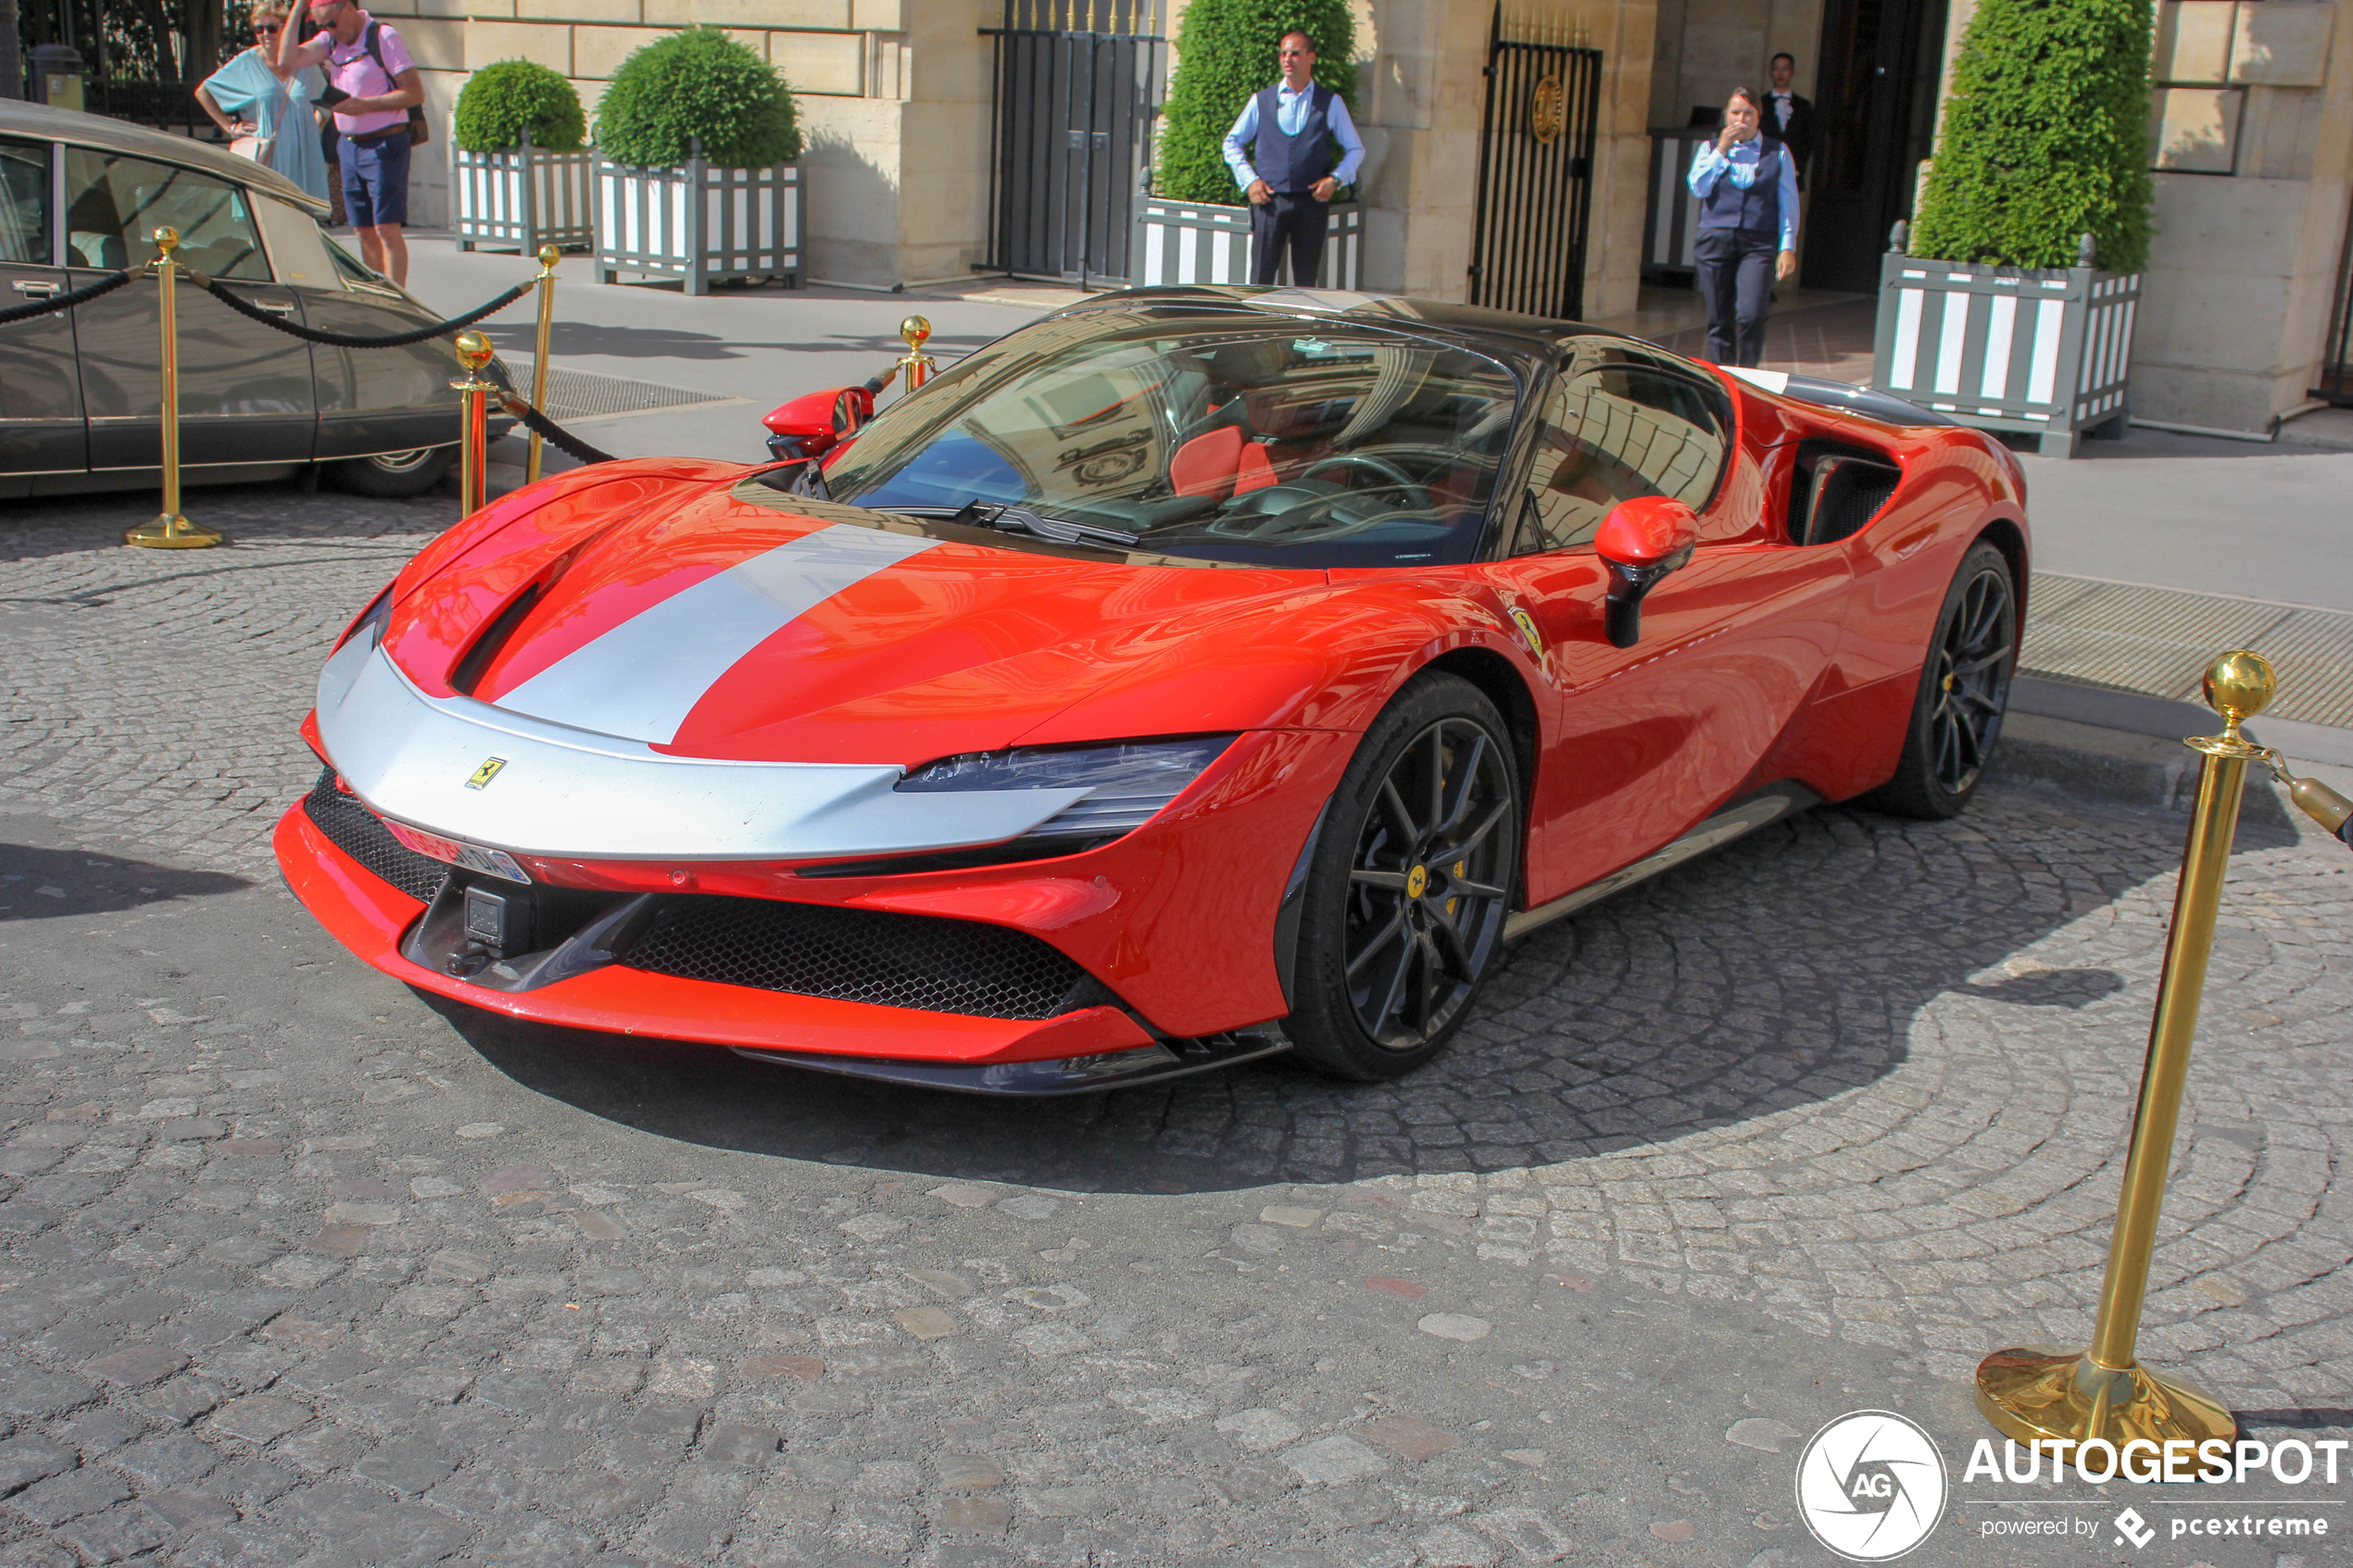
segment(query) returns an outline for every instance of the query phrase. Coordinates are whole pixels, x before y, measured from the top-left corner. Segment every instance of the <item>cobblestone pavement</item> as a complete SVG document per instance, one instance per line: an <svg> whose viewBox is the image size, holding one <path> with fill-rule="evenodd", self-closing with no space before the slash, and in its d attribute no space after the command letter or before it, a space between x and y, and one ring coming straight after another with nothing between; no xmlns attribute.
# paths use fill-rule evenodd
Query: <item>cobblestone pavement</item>
<svg viewBox="0 0 2353 1568"><path fill-rule="evenodd" d="M1289 1568L1452 1568L1542 1561L1775 1565L1830 1561L1793 1522L1790 1486L1801 1435L1855 1408L1903 1410L1932 1429L1956 1465L1981 1434L1966 1377L1989 1348L2088 1336L2182 824L1997 783L1960 822L1928 826L1824 809L1542 933L1520 947L1453 1055L1400 1085L1338 1086L1279 1064L1155 1089L1048 1105L972 1101L767 1070L708 1048L528 1027L424 999L349 960L283 893L267 865L268 826L313 772L295 731L325 640L447 514L446 503L389 505L262 490L198 493L234 548L167 557L111 547L134 501L58 502L0 521L0 1563L1062 1564L1237 1562ZM2353 1207L2335 1175L2347 1152L2348 878L2343 847L2254 822L2235 860L2142 1351L2221 1392L2260 1436L2343 1435L2353 1403ZM1982 1482L1915 1561L2049 1563L2052 1545L1981 1539ZM2275 1568L2272 1548L2207 1544L2201 1561ZM2140 1560L2103 1530L2066 1560ZM2134 1496L2159 1524L2187 1502Z"/></svg>

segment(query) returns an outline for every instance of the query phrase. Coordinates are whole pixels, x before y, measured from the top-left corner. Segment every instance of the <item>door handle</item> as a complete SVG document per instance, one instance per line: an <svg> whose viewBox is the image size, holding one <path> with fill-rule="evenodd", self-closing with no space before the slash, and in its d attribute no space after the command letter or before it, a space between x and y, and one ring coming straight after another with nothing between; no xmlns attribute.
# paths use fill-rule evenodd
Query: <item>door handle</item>
<svg viewBox="0 0 2353 1568"><path fill-rule="evenodd" d="M12 284L15 291L33 298L52 298L60 292L60 285L55 282L19 280Z"/></svg>
<svg viewBox="0 0 2353 1568"><path fill-rule="evenodd" d="M257 299L250 302L256 308L269 314L282 318L290 318L295 307L292 302L261 300Z"/></svg>

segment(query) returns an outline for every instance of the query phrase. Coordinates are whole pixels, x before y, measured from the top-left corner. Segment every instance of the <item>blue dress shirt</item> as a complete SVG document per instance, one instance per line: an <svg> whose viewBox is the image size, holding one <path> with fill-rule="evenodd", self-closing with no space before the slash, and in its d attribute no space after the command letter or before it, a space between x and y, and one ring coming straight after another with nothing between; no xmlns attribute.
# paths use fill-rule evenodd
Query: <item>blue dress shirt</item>
<svg viewBox="0 0 2353 1568"><path fill-rule="evenodd" d="M1365 157L1365 147L1343 99L1335 93L1326 117L1332 135L1342 154L1331 175L1340 185L1352 184ZM1259 131L1259 97L1253 93L1223 144L1224 157L1239 185L1245 192L1259 178L1248 159L1246 149L1254 140ZM1313 86L1295 90L1285 83L1277 84L1277 124L1287 134L1297 135L1305 125Z"/></svg>
<svg viewBox="0 0 2353 1568"><path fill-rule="evenodd" d="M1692 195L1704 200L1720 179L1729 178L1736 189L1748 190L1757 178L1761 137L1754 137L1735 144L1729 155L1719 153L1714 141L1702 144L1697 149L1687 177ZM1780 250L1795 250L1799 203L1793 161L1784 148L1778 161Z"/></svg>

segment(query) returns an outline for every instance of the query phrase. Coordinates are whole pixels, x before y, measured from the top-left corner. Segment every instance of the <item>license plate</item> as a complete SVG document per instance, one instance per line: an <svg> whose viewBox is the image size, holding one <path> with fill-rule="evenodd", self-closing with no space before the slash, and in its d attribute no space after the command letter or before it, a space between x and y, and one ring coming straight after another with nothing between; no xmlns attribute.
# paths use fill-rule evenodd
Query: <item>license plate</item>
<svg viewBox="0 0 2353 1568"><path fill-rule="evenodd" d="M385 825L398 842L417 853L464 869L529 885L533 880L511 856L501 850L436 835L386 819Z"/></svg>

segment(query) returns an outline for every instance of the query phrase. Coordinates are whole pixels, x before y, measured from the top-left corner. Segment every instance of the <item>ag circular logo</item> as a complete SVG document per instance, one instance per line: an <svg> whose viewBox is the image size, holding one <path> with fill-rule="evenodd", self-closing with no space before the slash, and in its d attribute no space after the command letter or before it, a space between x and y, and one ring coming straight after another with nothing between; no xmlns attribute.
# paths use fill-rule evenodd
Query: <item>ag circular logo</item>
<svg viewBox="0 0 2353 1568"><path fill-rule="evenodd" d="M1887 1411L1863 1411L1834 1419L1815 1435L1801 1455L1796 1478L1796 1501L1801 1515L1817 1539L1833 1553L1853 1562L1876 1562L1901 1557L1926 1539L1941 1518L1948 1484L1941 1453L1924 1429L1905 1417Z"/></svg>

